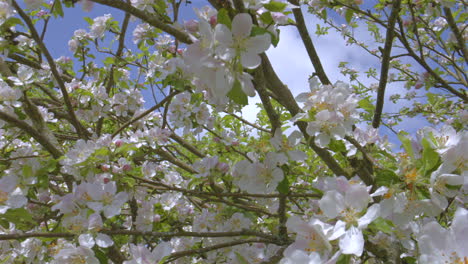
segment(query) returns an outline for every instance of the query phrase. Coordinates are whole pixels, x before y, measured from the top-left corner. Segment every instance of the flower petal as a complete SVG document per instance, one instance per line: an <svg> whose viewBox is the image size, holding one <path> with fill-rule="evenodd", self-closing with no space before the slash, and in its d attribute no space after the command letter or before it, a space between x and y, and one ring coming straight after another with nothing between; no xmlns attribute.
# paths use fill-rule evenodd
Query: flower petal
<svg viewBox="0 0 468 264"><path fill-rule="evenodd" d="M353 226L348 230L347 230L344 236L340 239L339 243L340 249L341 249L343 254L353 254L360 257L363 251L364 244L364 240L362 232L357 228Z"/></svg>
<svg viewBox="0 0 468 264"><path fill-rule="evenodd" d="M247 40L245 44L248 51L254 53L258 54L263 52L267 50L270 46L271 42L271 38L269 34L261 34L263 35L258 35L250 38Z"/></svg>
<svg viewBox="0 0 468 264"><path fill-rule="evenodd" d="M236 37L246 38L250 35L252 27L252 19L249 14L245 13L241 13L237 15L233 18L232 25L232 34Z"/></svg>
<svg viewBox="0 0 468 264"><path fill-rule="evenodd" d="M253 69L257 68L260 64L261 63L261 59L258 55L254 53L249 52L247 53L242 53L241 56L241 60L242 66L249 69Z"/></svg>
<svg viewBox="0 0 468 264"><path fill-rule="evenodd" d="M100 247L106 248L112 246L114 243L112 239L107 235L105 234L99 233L96 237L96 244Z"/></svg>
<svg viewBox="0 0 468 264"><path fill-rule="evenodd" d="M81 234L78 239L81 246L87 247L88 248L92 248L95 244L95 242L93 236L90 234Z"/></svg>

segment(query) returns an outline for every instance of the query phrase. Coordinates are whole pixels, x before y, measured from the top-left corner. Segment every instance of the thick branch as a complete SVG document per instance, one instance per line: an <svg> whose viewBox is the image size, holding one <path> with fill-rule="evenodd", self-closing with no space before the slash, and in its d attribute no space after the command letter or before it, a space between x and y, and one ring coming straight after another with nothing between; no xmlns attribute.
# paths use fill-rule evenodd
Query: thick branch
<svg viewBox="0 0 468 264"><path fill-rule="evenodd" d="M145 22L175 37L179 41L187 44L191 44L193 42L187 34L160 20L154 15L136 8L127 2L115 0L90 0L93 2L112 7L121 10L141 19Z"/></svg>
<svg viewBox="0 0 468 264"><path fill-rule="evenodd" d="M268 83L267 89L268 88L278 97L279 103L285 107L291 114L293 117L297 114L302 111L295 100L291 92L281 81L274 70L268 58L265 54L261 54L262 60L262 64L260 70L263 70L264 76ZM315 144L313 138L308 135L306 130L307 126L307 122L299 121L295 123L299 128L302 133L309 144L309 145L333 172L336 175L342 175L349 178L350 176L339 164L327 150L319 147Z"/></svg>
<svg viewBox="0 0 468 264"><path fill-rule="evenodd" d="M462 53L466 64L467 62L468 64L468 52L466 46L465 41L459 29L458 28L451 11L450 8L445 7L444 9L443 9L449 26L454 34L457 41L457 44L459 49Z"/></svg>
<svg viewBox="0 0 468 264"><path fill-rule="evenodd" d="M399 13L401 0L394 0L393 2L391 14L388 23L386 34L386 39L383 51L381 69L377 98L376 107L374 115L372 124L374 128L378 128L380 124L383 107L384 101L385 91L388 78L388 74L390 63L390 56L393 43L394 35L394 30L396 21Z"/></svg>
<svg viewBox="0 0 468 264"><path fill-rule="evenodd" d="M52 144L46 136L40 133L35 129L32 127L27 123L14 117L9 114L2 111L0 111L0 119L1 119L9 123L14 126L19 128L30 135L32 137L40 144L50 153L51 153L53 157L57 159L63 155L61 151L53 144Z"/></svg>
<svg viewBox="0 0 468 264"><path fill-rule="evenodd" d="M300 7L298 8L294 8L292 9L296 22L296 27L298 30L304 45L311 61L316 72L315 72L322 84L327 85L331 83L326 74L322 65L321 61L315 48L309 33L307 29L303 15ZM290 3L297 5L299 5L298 0L289 0Z"/></svg>

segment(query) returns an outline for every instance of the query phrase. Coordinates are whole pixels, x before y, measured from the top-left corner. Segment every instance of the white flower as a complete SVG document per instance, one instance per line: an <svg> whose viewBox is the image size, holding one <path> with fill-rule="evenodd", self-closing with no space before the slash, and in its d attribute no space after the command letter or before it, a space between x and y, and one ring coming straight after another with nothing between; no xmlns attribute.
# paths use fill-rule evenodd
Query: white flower
<svg viewBox="0 0 468 264"><path fill-rule="evenodd" d="M23 86L29 84L30 84L34 81L32 78L32 77L34 73L32 69L26 66L22 65L21 65L18 70L18 75L17 77L13 76L8 77L9 80L13 81L16 86Z"/></svg>
<svg viewBox="0 0 468 264"><path fill-rule="evenodd" d="M95 257L94 253L90 248L82 246L76 247L74 245L68 244L55 255L54 258L53 264L68 264L79 263L96 264L100 264L99 260Z"/></svg>
<svg viewBox="0 0 468 264"><path fill-rule="evenodd" d="M245 13L242 13L235 16L232 22L232 32L225 24L218 24L215 29L215 38L218 42L218 46L216 49L216 53L224 60L231 60L236 57L240 57L240 62L245 68L254 69L260 65L261 61L259 54L267 50L270 45L270 35L266 34L250 37L252 26L252 20L249 14Z"/></svg>
<svg viewBox="0 0 468 264"><path fill-rule="evenodd" d="M128 198L128 194L125 192L120 192L116 194L117 188L115 182L110 182L105 184L91 184L87 187L89 188L88 193L92 200L93 201L87 202L88 207L92 209L96 212L104 212L104 216L108 218L119 214L121 210L121 206L126 202Z"/></svg>
<svg viewBox="0 0 468 264"><path fill-rule="evenodd" d="M419 236L418 242L420 254L419 259L419 263L423 264L440 263L465 263L468 259L468 210L462 208L458 208L454 216L451 227L449 229L445 229L436 222L434 221L428 223L424 225Z"/></svg>
<svg viewBox="0 0 468 264"><path fill-rule="evenodd" d="M367 207L371 199L365 186L354 184L347 189L344 195L335 190L327 191L319 202L320 208L328 218L337 218L339 219L334 228L333 233L330 238L330 240L340 238L339 246L343 254L352 254L359 256L362 254L364 246L364 238L361 230L367 227L367 225L379 216L380 206L375 204L368 208ZM361 216L365 209L367 209L366 215Z"/></svg>
<svg viewBox="0 0 468 264"><path fill-rule="evenodd" d="M112 239L107 235L105 234L99 233L95 236L89 233L85 234L81 234L78 238L80 245L84 247L90 248L95 247L93 246L97 244L99 247L106 248L112 246L114 243Z"/></svg>
<svg viewBox="0 0 468 264"><path fill-rule="evenodd" d="M146 247L142 244L136 245L130 244L130 252L131 260L122 262L125 264L144 264L157 263L164 257L172 253L173 249L170 242L163 242L159 244L151 251Z"/></svg>
<svg viewBox="0 0 468 264"><path fill-rule="evenodd" d="M7 210L11 208L11 209L24 207L27 203L27 199L23 193L23 189L22 191L18 186L17 188L18 178L12 175L7 175L0 178L0 214L4 214Z"/></svg>
<svg viewBox="0 0 468 264"><path fill-rule="evenodd" d="M112 18L111 14L106 14L106 15L98 17L96 17L93 21L90 32L90 36L95 39L103 37L106 29L107 27L107 22Z"/></svg>

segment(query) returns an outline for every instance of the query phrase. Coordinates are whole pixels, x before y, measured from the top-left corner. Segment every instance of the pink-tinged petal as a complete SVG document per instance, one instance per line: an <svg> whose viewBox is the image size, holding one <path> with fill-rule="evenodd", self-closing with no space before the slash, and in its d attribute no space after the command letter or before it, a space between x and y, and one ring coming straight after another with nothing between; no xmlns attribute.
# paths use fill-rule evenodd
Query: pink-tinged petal
<svg viewBox="0 0 468 264"><path fill-rule="evenodd" d="M251 32L252 26L252 19L249 14L245 13L242 13L235 16L232 22L232 34L237 38L245 38L249 36Z"/></svg>
<svg viewBox="0 0 468 264"><path fill-rule="evenodd" d="M214 34L215 40L219 42L220 45L227 46L231 46L232 42L233 42L232 37L232 35L228 27L222 24L218 24L215 28L215 32Z"/></svg>
<svg viewBox="0 0 468 264"><path fill-rule="evenodd" d="M105 234L99 233L96 237L96 243L99 247L106 248L107 248L113 245L114 243L112 239L107 235Z"/></svg>
<svg viewBox="0 0 468 264"><path fill-rule="evenodd" d="M336 191L328 191L322 198L319 202L319 206L326 216L330 218L336 218L340 213L342 211L345 209L343 198L344 200L344 198L341 194Z"/></svg>
<svg viewBox="0 0 468 264"><path fill-rule="evenodd" d="M257 68L260 64L261 63L261 59L257 54L248 52L250 53L242 53L241 56L241 60L242 66L249 69L253 69Z"/></svg>
<svg viewBox="0 0 468 264"><path fill-rule="evenodd" d="M93 238L91 234L81 234L78 239L81 246L87 247L88 248L92 248L95 244L94 238Z"/></svg>
<svg viewBox="0 0 468 264"><path fill-rule="evenodd" d="M358 221L358 224L359 228L364 228L370 223L376 219L380 214L380 206L379 204L375 204L368 208L368 209L365 215L361 217Z"/></svg>
<svg viewBox="0 0 468 264"><path fill-rule="evenodd" d="M248 51L254 53L258 54L263 52L267 50L270 46L271 42L271 38L269 34L261 34L263 35L259 35L249 38L246 42L246 47Z"/></svg>
<svg viewBox="0 0 468 264"><path fill-rule="evenodd" d="M353 254L357 256L361 256L363 251L364 244L364 240L362 232L357 228L353 226L345 233L345 235L340 239L339 243L340 249L341 249L343 254Z"/></svg>
<svg viewBox="0 0 468 264"><path fill-rule="evenodd" d="M353 208L359 212L365 209L367 206L371 198L368 192L366 187L362 185L355 184L350 186L350 187L346 192L345 196L345 200L348 205Z"/></svg>

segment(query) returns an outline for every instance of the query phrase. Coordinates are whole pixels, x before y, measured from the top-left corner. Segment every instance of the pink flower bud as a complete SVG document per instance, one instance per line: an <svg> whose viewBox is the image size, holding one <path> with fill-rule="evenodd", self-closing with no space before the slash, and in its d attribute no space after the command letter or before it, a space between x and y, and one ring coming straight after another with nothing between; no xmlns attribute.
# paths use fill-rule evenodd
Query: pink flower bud
<svg viewBox="0 0 468 264"><path fill-rule="evenodd" d="M215 15L211 16L209 22L211 26L215 26L217 23L217 17L218 16Z"/></svg>
<svg viewBox="0 0 468 264"><path fill-rule="evenodd" d="M117 140L115 143L116 147L119 147L123 145L123 141L121 140Z"/></svg>
<svg viewBox="0 0 468 264"><path fill-rule="evenodd" d="M424 85L422 81L418 80L415 84L415 89L419 89L423 87L423 85Z"/></svg>
<svg viewBox="0 0 468 264"><path fill-rule="evenodd" d="M131 165L127 164L125 164L124 166L123 164L122 170L125 171L130 171L132 169Z"/></svg>

